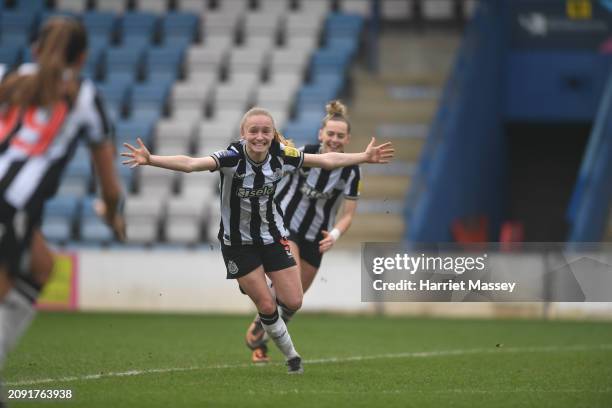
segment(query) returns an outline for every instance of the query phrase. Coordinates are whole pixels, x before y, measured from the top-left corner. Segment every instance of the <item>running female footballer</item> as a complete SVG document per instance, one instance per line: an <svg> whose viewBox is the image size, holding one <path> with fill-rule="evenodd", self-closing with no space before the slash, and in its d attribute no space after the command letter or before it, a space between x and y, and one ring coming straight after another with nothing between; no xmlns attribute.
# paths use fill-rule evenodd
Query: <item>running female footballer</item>
<svg viewBox="0 0 612 408"><path fill-rule="evenodd" d="M221 195L221 222L219 236L228 279L236 279L241 290L248 295L257 308L263 328L285 356L289 374L303 373L301 358L294 346L284 321L280 319L277 309L277 300L291 310L296 311L301 307L303 292L298 269L287 240L288 232L284 224L282 210L274 198L278 184L286 172L294 171L304 166L330 169L362 163L387 163L393 156L394 152L390 143L375 146L374 138L364 152L351 154L332 152L321 154L307 154L287 145L281 135L276 131L273 119L269 112L261 108L252 108L243 116L240 126L241 139L224 150L218 151L207 157L195 158L184 156L152 156L139 138L139 148L126 144L128 151L121 154L129 159L123 163L131 166L148 165L185 172L200 171L219 171ZM272 282L275 289L274 295L267 284L266 275Z"/></svg>
<svg viewBox="0 0 612 408"><path fill-rule="evenodd" d="M320 267L323 254L331 249L340 236L347 231L350 226L356 210L360 183L360 168L355 165L330 170L305 166L293 172L282 180L275 198L280 205L289 234L288 238L292 253L298 261L303 291L308 291ZM300 149L307 154L322 154L332 152L343 152L350 141L350 127L345 106L339 100L329 102L326 107L327 115L323 118L318 137L320 144L307 145ZM252 351L252 362L263 363L270 361L267 352L267 338L258 314L246 332L246 344ZM288 324L295 312L279 301L282 319ZM335 222L339 207L343 202L343 210L340 219Z"/></svg>
<svg viewBox="0 0 612 408"><path fill-rule="evenodd" d="M52 255L40 231L45 202L57 191L63 170L71 158L80 140L84 139L89 145L101 186L106 219L119 238L123 237L124 225L120 210L121 187L114 170L114 148L112 130L93 82L80 79L80 71L86 59L87 36L83 25L76 19L65 17L53 17L45 23L33 47L33 53L38 63L7 74L0 85L0 368L7 354L25 331L34 316L34 304L51 271L53 263Z"/></svg>

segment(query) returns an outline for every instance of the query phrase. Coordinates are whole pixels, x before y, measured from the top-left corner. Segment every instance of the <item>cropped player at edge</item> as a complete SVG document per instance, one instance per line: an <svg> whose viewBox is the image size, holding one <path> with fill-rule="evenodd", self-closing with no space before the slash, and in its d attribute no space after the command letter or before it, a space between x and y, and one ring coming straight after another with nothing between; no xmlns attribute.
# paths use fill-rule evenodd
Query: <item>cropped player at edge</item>
<svg viewBox="0 0 612 408"><path fill-rule="evenodd" d="M284 178L280 185L275 198L283 211L285 224L289 231L289 242L292 252L299 260L299 266L303 291L308 291L320 267L323 254L332 248L335 242L350 226L357 207L360 182L360 171L357 165L350 166L329 170L305 166ZM346 108L339 100L329 102L326 107L327 114L322 121L318 136L320 143L303 146L300 150L308 154L319 154L331 152L343 152L350 141L350 125L347 117ZM246 332L246 344L252 351L252 362L257 363L268 362L267 345L267 338L258 315ZM281 317L287 325L295 313L279 301ZM334 221L344 197L343 211L339 220Z"/></svg>
<svg viewBox="0 0 612 408"><path fill-rule="evenodd" d="M114 149L112 130L93 83L88 80L81 80L79 76L86 57L87 37L84 27L75 18L55 17L45 23L33 48L33 54L38 64L23 65L16 72L7 74L0 85L0 368L8 353L25 331L34 317L34 304L53 267L52 255L40 230L45 202L55 194L65 167L72 156L80 139L84 138L89 144L104 198L105 218L120 240L124 235L124 223L120 214L121 188L114 170Z"/></svg>
<svg viewBox="0 0 612 408"><path fill-rule="evenodd" d="M219 171L221 195L221 222L219 236L228 279L237 279L240 289L250 297L256 307L264 330L273 340L285 357L289 374L302 373L303 369L301 358L294 346L284 321L280 319L277 309L277 301L293 312L301 308L303 293L299 271L287 241L288 233L283 221L282 210L274 198L277 186L286 172L297 170L303 166L330 169L364 163L388 163L394 153L390 142L376 146L373 138L364 152L351 154L334 152L322 154L308 154L287 145L285 140L276 130L272 116L266 109L253 108L243 115L240 126L241 140L232 144L225 150L218 151L207 157L195 158L184 156L152 156L139 138L139 148L126 144L127 151L121 155L130 158L123 163L131 166L148 165L185 172L200 171ZM274 295L267 284L266 275L272 282L276 291Z"/></svg>

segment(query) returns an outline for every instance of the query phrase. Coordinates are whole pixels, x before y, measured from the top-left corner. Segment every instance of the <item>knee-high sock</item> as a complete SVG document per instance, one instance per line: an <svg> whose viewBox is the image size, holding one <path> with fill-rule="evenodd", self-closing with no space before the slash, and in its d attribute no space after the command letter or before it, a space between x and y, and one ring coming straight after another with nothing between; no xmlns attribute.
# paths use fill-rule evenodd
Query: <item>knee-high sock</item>
<svg viewBox="0 0 612 408"><path fill-rule="evenodd" d="M271 315L260 314L260 318L263 326L266 332L284 355L287 360L299 356L299 355L295 349L285 323L279 316L278 311L276 311Z"/></svg>
<svg viewBox="0 0 612 408"><path fill-rule="evenodd" d="M295 310L290 309L285 305L277 298L277 303L279 307L280 311L280 316L285 323L286 324L288 324L296 312Z"/></svg>
<svg viewBox="0 0 612 408"><path fill-rule="evenodd" d="M32 283L18 278L15 283L15 285L7 294L4 299L0 304L0 368L2 367L8 354L28 328L34 318L35 314L34 304L40 292L40 288Z"/></svg>
<svg viewBox="0 0 612 408"><path fill-rule="evenodd" d="M271 281L269 284L269 289L273 297L276 298L276 294L275 289ZM269 338L269 336L267 332L265 332L263 336L262 340L264 344L268 342ZM261 318L259 313L257 313L254 320L257 323L261 324Z"/></svg>
<svg viewBox="0 0 612 408"><path fill-rule="evenodd" d="M281 302L277 298L277 303L279 306L279 314L281 318L285 323L286 326L291 320L296 311L288 308ZM265 344L269 340L269 336L266 331L262 339ZM261 318L258 313L255 317L254 321L261 323Z"/></svg>

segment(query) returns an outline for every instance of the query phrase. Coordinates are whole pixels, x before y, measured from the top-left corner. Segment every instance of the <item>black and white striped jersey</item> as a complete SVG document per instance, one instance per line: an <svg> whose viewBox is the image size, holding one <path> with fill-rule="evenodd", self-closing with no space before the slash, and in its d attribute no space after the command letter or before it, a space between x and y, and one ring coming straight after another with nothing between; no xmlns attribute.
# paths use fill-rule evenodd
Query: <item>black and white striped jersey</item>
<svg viewBox="0 0 612 408"><path fill-rule="evenodd" d="M276 199L280 204L284 214L285 225L294 233L310 241L317 241L323 238L321 232L323 230L331 231L335 223L335 218L342 200L340 199L341 195L346 199L358 199L360 187L360 166L354 165L332 170L327 170L319 168L303 168L286 177L279 189ZM316 154L320 152L320 145L307 145L302 149L305 153Z"/></svg>
<svg viewBox="0 0 612 408"><path fill-rule="evenodd" d="M253 162L247 155L243 140L230 145L227 149L215 152L211 155L217 163L217 168L220 172L221 210L221 222L219 234L219 240L226 245L270 244L289 235L283 223L282 209L274 199L277 186L286 172L294 171L302 166L304 157L303 152L275 141L271 145L269 152L265 160L260 163Z"/></svg>
<svg viewBox="0 0 612 408"><path fill-rule="evenodd" d="M77 147L79 139L83 138L91 144L98 144L113 138L113 130L94 84L85 78L81 83L77 97L71 107L65 102L58 103L51 109L32 107L25 109L12 108L0 116L0 200L19 210L24 209L41 209L46 199L54 195L59 184L63 170ZM19 71L32 71L32 67L28 65Z"/></svg>

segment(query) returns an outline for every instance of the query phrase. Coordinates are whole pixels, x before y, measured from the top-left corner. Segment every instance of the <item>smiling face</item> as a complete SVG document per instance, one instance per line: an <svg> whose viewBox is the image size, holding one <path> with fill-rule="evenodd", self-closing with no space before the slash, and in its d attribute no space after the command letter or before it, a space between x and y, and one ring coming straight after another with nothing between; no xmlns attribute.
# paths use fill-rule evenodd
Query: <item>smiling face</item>
<svg viewBox="0 0 612 408"><path fill-rule="evenodd" d="M348 126L346 122L337 120L328 120L324 128L319 131L319 140L322 145L322 149L324 153L331 152L344 152L345 146L350 142L350 135L348 132Z"/></svg>
<svg viewBox="0 0 612 408"><path fill-rule="evenodd" d="M272 119L269 116L256 114L248 117L245 122L241 130L241 136L246 142L247 149L252 153L258 156L262 154L266 155L274 138L274 127Z"/></svg>

